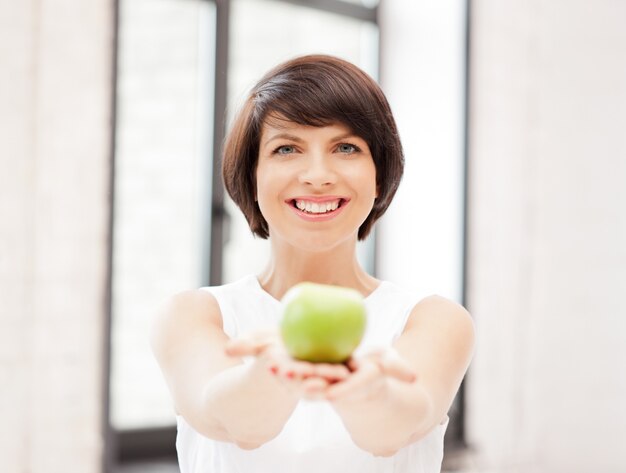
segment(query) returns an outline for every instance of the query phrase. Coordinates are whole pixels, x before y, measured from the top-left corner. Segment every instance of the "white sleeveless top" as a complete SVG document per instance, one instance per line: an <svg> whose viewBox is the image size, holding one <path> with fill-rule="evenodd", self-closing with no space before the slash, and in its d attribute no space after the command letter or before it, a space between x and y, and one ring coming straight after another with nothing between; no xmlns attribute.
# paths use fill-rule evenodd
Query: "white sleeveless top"
<svg viewBox="0 0 626 473"><path fill-rule="evenodd" d="M448 420L434 428L425 438L402 449L390 457L377 457L359 448L354 444L336 412L327 402L301 400L278 436L257 449L244 450L231 443L216 441L205 437L195 431L182 416L177 416L178 432L176 444L181 473L412 473L440 473L443 454L443 440ZM215 296L221 309L224 332L231 338L253 331L277 327L280 321L281 303L264 290L255 276L248 276L236 282L217 287L204 288ZM365 336L356 353L376 347L391 345L401 333L411 310L417 302L416 298L392 283L382 282L377 289L365 299L368 320Z"/></svg>

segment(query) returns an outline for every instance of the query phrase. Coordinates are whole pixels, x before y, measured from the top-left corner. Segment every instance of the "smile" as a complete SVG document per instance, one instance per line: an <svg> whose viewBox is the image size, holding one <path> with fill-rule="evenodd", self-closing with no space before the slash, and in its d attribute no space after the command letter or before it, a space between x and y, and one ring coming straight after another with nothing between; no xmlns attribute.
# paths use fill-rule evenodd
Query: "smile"
<svg viewBox="0 0 626 473"><path fill-rule="evenodd" d="M341 199L331 201L323 202L314 202L303 200L294 200L294 205L300 210L308 213L319 214L327 213L335 210L339 207Z"/></svg>
<svg viewBox="0 0 626 473"><path fill-rule="evenodd" d="M289 201L290 205L300 217L310 221L318 221L332 218L341 212L348 201L347 199L339 198L331 198L311 200L303 198L297 198Z"/></svg>

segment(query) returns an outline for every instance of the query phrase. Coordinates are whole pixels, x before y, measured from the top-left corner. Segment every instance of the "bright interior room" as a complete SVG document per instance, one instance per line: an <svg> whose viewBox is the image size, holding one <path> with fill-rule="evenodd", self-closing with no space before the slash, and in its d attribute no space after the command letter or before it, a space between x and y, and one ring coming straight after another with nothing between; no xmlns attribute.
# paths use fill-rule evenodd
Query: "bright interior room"
<svg viewBox="0 0 626 473"><path fill-rule="evenodd" d="M404 151L404 176L391 206L357 250L359 262L368 273L412 292L420 299L436 293L467 308L472 317L476 339L472 361L448 412L441 472L480 473L624 473L626 462L620 450L626 436L626 371L623 366L626 355L626 137L622 127L626 120L626 3L609 0L566 2L467 0L90 0L41 1L1 3L0 118L0 211L0 471L10 473L180 473L176 452L177 412L149 342L155 317L172 295L188 289L226 284L262 271L270 254L270 242L254 236L243 214L225 191L220 168L225 137L252 86L271 67L302 54L328 54L353 63L379 83L392 109Z"/></svg>

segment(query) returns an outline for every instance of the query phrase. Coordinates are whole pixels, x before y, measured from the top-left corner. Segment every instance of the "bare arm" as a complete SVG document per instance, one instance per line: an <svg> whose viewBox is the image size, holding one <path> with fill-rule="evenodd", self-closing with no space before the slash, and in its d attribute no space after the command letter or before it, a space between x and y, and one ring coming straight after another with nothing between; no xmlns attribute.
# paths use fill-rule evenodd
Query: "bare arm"
<svg viewBox="0 0 626 473"><path fill-rule="evenodd" d="M206 437L222 441L234 442L243 448L255 448L278 435L298 402L298 397L270 373L264 356L257 356L252 363L243 364L240 358L228 356L225 352L229 339L222 329L222 319L218 303L210 293L200 290L181 293L174 297L155 322L151 336L151 344L172 396L177 412L182 415L193 428ZM257 342L256 350L259 354L263 345Z"/></svg>
<svg viewBox="0 0 626 473"><path fill-rule="evenodd" d="M327 395L357 445L373 454L383 456L392 455L399 449L422 438L439 423L444 420L469 364L473 352L474 338L473 323L470 316L461 306L439 297L432 296L417 304L413 310L402 334L394 345L395 351L399 356L385 356L362 361L352 377L329 388ZM412 370L418 378L412 383L409 375Z"/></svg>

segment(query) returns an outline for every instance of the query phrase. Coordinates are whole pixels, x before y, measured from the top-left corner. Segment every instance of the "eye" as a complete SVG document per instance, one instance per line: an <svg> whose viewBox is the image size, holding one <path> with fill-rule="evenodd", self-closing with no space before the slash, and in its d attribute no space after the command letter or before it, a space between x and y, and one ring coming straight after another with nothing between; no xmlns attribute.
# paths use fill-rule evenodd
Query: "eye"
<svg viewBox="0 0 626 473"><path fill-rule="evenodd" d="M284 145L277 147L273 152L273 154L278 154L282 155L291 154L295 152L296 150L294 146L288 145Z"/></svg>
<svg viewBox="0 0 626 473"><path fill-rule="evenodd" d="M340 153L349 154L353 154L360 151L360 149L355 145L348 143L342 143L338 145L337 149Z"/></svg>

